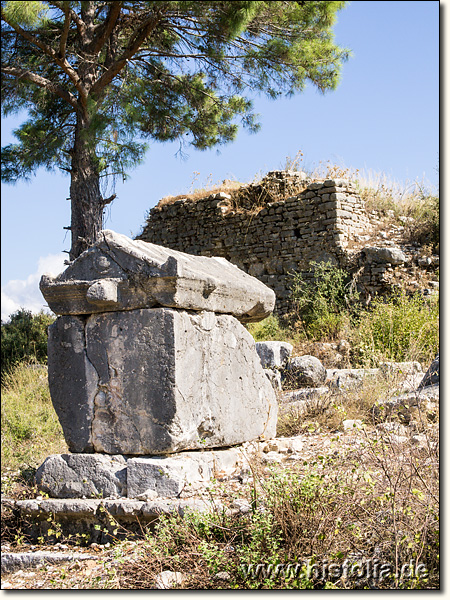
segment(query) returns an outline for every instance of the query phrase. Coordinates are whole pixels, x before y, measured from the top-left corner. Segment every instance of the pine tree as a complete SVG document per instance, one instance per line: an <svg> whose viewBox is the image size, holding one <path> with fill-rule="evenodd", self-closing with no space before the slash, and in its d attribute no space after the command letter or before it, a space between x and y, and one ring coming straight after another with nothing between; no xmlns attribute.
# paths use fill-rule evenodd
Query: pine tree
<svg viewBox="0 0 450 600"><path fill-rule="evenodd" d="M341 65L350 53L334 44L332 29L337 13L347 3L324 1L291 2L281 1L112 1L2 2L2 113L6 115L25 109L29 118L14 132L19 142L2 148L2 180L13 183L21 178L28 178L40 167L62 169L70 174L72 260L93 243L102 226L105 207L115 196L102 198L101 179L122 176L143 159L149 141L180 141L181 149L186 143L202 150L234 140L239 122L253 132L258 129L249 95L262 92L272 98L301 91L309 80L322 92L334 89L338 83Z"/></svg>

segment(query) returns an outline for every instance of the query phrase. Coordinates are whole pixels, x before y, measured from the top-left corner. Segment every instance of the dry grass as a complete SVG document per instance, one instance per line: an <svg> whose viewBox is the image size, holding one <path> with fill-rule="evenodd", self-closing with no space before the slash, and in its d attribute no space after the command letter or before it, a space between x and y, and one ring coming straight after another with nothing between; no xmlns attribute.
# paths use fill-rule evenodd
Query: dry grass
<svg viewBox="0 0 450 600"><path fill-rule="evenodd" d="M230 210L237 212L246 212L253 213L261 209L269 202L274 202L279 201L300 193L305 187L302 183L301 185L291 184L284 184L280 187L279 183L270 179L266 176L255 176L251 182L244 184L231 180L225 180L220 183L213 183L211 174L208 182L202 186L194 189L185 194L181 194L174 196L168 196L161 199L155 208L160 208L164 206L170 205L180 200L184 200L188 202L193 203L219 193L225 193L231 196Z"/></svg>
<svg viewBox="0 0 450 600"><path fill-rule="evenodd" d="M390 399L409 375L394 371L363 380L362 387L311 401L302 415L279 424L278 435L326 436L327 445L312 458L269 466L256 457L250 463L252 478L238 490L223 483L213 483L209 490L214 509L209 513L189 513L183 517L162 516L155 529L143 530L140 539L116 541L100 552L98 561L43 569L25 584L26 589L153 589L162 571L180 572L183 579L173 587L180 589L341 589L369 588L382 589L436 589L439 585L439 539L438 508L439 478L438 409L431 420L428 408L418 408L411 414L416 424L406 429L399 414L379 415L375 421L372 406L381 398ZM385 578L323 576L320 569L307 573L307 562L315 564L365 564L368 560L390 565L391 570ZM427 565L428 577L396 577L404 564ZM237 497L247 499L250 510L245 514L229 509ZM349 419L361 420L363 427L343 432L342 422ZM285 564L300 565L296 575L275 569ZM20 535L19 524L10 519L7 525L14 526L14 535ZM248 574L247 568L262 564L264 569ZM422 443L415 443L411 433L421 433ZM11 576L10 581L21 581L19 576Z"/></svg>
<svg viewBox="0 0 450 600"><path fill-rule="evenodd" d="M1 452L2 470L33 469L40 465L49 454L67 452L67 446L64 440L60 424L51 402L47 378L47 367L39 364L19 364L10 372L5 374L2 383L2 397L1 420L2 442Z"/></svg>
<svg viewBox="0 0 450 600"><path fill-rule="evenodd" d="M196 189L193 191L186 194L181 194L174 196L167 196L161 199L156 206L157 209L167 205L170 205L180 200L186 200L192 203L210 196L221 192L231 194L242 187L242 184L236 181L224 180L222 184L216 184Z"/></svg>
<svg viewBox="0 0 450 600"><path fill-rule="evenodd" d="M140 541L118 541L100 553L101 559L94 564L75 563L66 567L47 567L22 587L29 589L152 589L163 570L180 571L184 576L176 589L339 589L372 588L437 589L439 585L439 405L385 411L372 408L380 399L393 400L402 383L400 374L388 377L380 375L362 380L361 387L323 396L306 402L302 410L292 410L279 418L277 435L325 437L330 444L313 458L268 467L256 458L251 465L252 476L247 486L243 485L237 495L245 497L252 509L246 514L226 510L236 498L236 491L216 484L211 487L211 498L220 498L224 506L208 514L189 514L183 519L173 516L162 517L156 530L143 531ZM4 382L2 413L2 470L22 470L20 475L5 478L8 494L17 498L34 497L37 492L27 476L51 453L68 451L50 400L45 368L22 365ZM428 577L402 579L391 574L382 580L323 577L318 572L309 577L303 568L292 578L263 570L248 577L243 568L251 564L276 565L301 563L309 559L320 564L324 560L337 563L376 560L390 564L394 574L406 563L427 565ZM249 327L257 339L288 339L295 345L294 355L313 354L327 367L350 366L353 356L346 348L307 339L298 331L284 329L275 317ZM390 183L374 177L366 185L361 174L355 174L369 209L395 220L400 214L413 215L419 197L396 191ZM236 181L228 185L196 189L188 197L193 201L221 191L232 195L242 187ZM20 524L11 512L4 521L8 536L20 543ZM331 164L323 166L322 177L349 177L350 173ZM426 356L413 344L408 347L409 360ZM361 426L344 433L344 420L361 421ZM336 365L336 354L341 354L343 363ZM168 198L167 204L188 196Z"/></svg>
<svg viewBox="0 0 450 600"><path fill-rule="evenodd" d="M164 570L182 572L184 581L174 587L178 589L296 589L332 587L339 589L370 587L377 589L416 588L436 589L439 580L438 537L438 444L434 433L429 432L426 445L419 448L411 443L399 446L393 437L382 432L367 433L361 430L357 442L346 451L336 442L334 452L321 456L314 462L300 463L295 467L275 467L268 472L254 466L254 484L247 497L254 510L244 516L233 516L219 511L208 516L194 515L186 519L167 518L160 522L155 535L148 539L141 559L124 567L120 575L121 589L148 589L154 585L158 573ZM304 569L295 577L287 578L262 571L252 576L246 576L245 566L261 564L265 567L280 565L306 563L308 559L319 564L323 561L342 564L344 560L354 563L374 560L391 565L392 573L383 580L322 578L320 572L308 578ZM403 565L423 563L428 569L428 579L393 577Z"/></svg>

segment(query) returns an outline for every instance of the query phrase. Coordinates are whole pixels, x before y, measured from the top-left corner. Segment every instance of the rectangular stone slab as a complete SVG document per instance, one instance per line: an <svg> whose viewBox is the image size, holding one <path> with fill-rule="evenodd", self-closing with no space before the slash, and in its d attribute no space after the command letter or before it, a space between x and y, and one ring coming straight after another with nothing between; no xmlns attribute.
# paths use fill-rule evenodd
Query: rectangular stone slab
<svg viewBox="0 0 450 600"><path fill-rule="evenodd" d="M276 433L277 401L270 383L264 373L251 335L234 317L206 312L198 313L162 308L105 313L84 318L68 316L59 317L50 328L49 345L49 378L52 401L61 423L70 451L133 455L165 454L190 449L230 446L260 438L272 438Z"/></svg>
<svg viewBox="0 0 450 600"><path fill-rule="evenodd" d="M247 445L215 450L188 451L175 454L149 457L134 457L107 455L98 453L88 454L58 454L49 456L36 471L36 482L40 489L53 498L72 498L125 497L137 499L178 496L183 490L208 484L212 478L229 478L237 475L248 462L248 458L256 453L257 445Z"/></svg>
<svg viewBox="0 0 450 600"><path fill-rule="evenodd" d="M225 259L191 255L142 241L134 241L121 234L106 230L101 232L94 246L82 253L66 270L56 277L46 274L41 277L40 289L52 311L61 315L80 315L161 306L200 311L204 310L233 315L243 322L260 321L273 311L275 303L275 293L259 280L249 275Z"/></svg>

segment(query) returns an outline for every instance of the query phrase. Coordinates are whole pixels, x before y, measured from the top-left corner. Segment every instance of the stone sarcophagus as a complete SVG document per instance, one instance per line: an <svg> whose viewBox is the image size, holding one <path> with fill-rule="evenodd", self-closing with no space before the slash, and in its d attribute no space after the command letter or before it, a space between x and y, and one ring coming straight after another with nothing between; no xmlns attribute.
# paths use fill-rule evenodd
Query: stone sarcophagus
<svg viewBox="0 0 450 600"><path fill-rule="evenodd" d="M44 275L41 281L41 290L51 309L61 315L49 329L48 360L51 397L71 452L134 455L168 454L190 449L225 447L260 438L270 438L275 435L277 407L274 391L261 366L253 339L241 322L261 320L274 309L275 297L271 289L223 259L191 256L144 242L136 242L110 231L102 231L94 246L85 252L56 278Z"/></svg>

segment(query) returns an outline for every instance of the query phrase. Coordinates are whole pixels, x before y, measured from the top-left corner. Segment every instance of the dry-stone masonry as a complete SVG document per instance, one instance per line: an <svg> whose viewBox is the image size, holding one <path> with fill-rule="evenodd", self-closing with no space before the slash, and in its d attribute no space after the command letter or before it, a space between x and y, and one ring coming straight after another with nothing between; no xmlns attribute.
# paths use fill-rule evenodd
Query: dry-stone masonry
<svg viewBox="0 0 450 600"><path fill-rule="evenodd" d="M162 204L150 210L146 225L139 239L197 255L224 257L274 290L277 298L276 308L279 313L287 312L291 306L290 299L291 273L295 271L303 273L307 278L311 262L329 261L343 266L348 263L347 245L357 239L370 228L364 205L353 184L345 179L333 179L314 181L299 178L295 172L270 172L262 182L259 203L253 189L254 204L244 203L237 205L231 196L223 193L213 195L195 202L185 199L176 201L172 204ZM273 197L280 198L280 192L285 192L283 199L271 201L271 194L262 192L273 189L276 183L278 193ZM367 277L367 284L372 282L370 271ZM375 265L377 257L371 258Z"/></svg>
<svg viewBox="0 0 450 600"><path fill-rule="evenodd" d="M156 484L156 473L175 472L175 480L180 469L192 474L187 462L163 456L186 450L226 447L257 439L271 439L276 432L277 404L273 389L262 368L253 339L240 321L257 321L271 313L275 302L274 292L224 259L191 256L140 241L134 241L110 231L103 231L95 243L57 277L43 275L40 287L50 307L60 315L49 330L48 366L51 397L71 453L92 453L83 457L63 456L51 457L40 469L38 478L42 487L59 497L87 494L87 488L108 493L119 493L138 470L139 485L133 483L131 489L148 489L160 494L178 489L179 483ZM125 465L123 456L143 456L142 461ZM150 455L164 455L159 459L149 459Z"/></svg>

